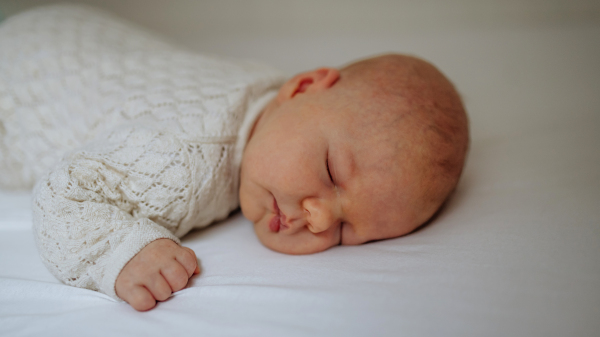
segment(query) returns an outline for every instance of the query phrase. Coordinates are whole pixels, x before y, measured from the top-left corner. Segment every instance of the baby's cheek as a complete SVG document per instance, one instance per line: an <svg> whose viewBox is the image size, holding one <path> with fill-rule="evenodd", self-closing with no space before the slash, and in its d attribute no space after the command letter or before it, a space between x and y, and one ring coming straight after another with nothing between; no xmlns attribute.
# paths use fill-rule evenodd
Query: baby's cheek
<svg viewBox="0 0 600 337"><path fill-rule="evenodd" d="M253 198L249 190L247 189L243 183L240 188L239 194L240 200L240 205L243 215L248 219L253 222L259 221L260 216L256 198Z"/></svg>

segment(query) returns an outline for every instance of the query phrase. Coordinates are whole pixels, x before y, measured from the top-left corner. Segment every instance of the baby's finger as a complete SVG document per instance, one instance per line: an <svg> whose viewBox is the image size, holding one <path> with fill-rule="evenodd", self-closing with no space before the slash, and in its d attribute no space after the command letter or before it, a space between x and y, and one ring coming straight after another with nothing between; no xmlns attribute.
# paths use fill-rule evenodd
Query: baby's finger
<svg viewBox="0 0 600 337"><path fill-rule="evenodd" d="M140 311L146 311L152 309L156 304L156 300L149 291L145 287L141 286L135 286L125 293L123 295L121 298L131 305L135 310Z"/></svg>
<svg viewBox="0 0 600 337"><path fill-rule="evenodd" d="M170 286L165 279L162 274L155 274L144 283L146 287L154 297L157 301L163 301L167 299L171 295L172 291Z"/></svg>
<svg viewBox="0 0 600 337"><path fill-rule="evenodd" d="M165 267L161 268L161 273L162 275L168 283L172 292L178 291L184 288L187 284L189 278L187 272L181 264L176 261L172 261L174 262Z"/></svg>
<svg viewBox="0 0 600 337"><path fill-rule="evenodd" d="M188 278L192 276L198 265L196 256L194 251L187 247L182 247L183 249L176 255L176 259L185 269L187 273Z"/></svg>

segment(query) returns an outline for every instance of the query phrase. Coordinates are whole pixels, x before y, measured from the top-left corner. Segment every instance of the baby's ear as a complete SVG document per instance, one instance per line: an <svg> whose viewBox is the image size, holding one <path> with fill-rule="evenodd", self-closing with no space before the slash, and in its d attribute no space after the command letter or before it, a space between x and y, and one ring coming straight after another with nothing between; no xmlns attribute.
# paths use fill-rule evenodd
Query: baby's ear
<svg viewBox="0 0 600 337"><path fill-rule="evenodd" d="M320 68L315 70L298 74L286 82L279 91L277 99L281 102L292 98L298 94L316 92L328 89L334 85L339 78L340 75L338 70L334 68Z"/></svg>

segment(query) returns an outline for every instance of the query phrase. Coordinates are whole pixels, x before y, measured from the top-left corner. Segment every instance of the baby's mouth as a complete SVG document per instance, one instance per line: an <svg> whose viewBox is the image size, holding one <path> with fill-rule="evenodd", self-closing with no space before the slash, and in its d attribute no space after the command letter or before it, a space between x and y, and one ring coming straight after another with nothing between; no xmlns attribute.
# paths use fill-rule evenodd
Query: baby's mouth
<svg viewBox="0 0 600 337"><path fill-rule="evenodd" d="M283 228L284 229L288 228L288 224L285 224L286 220L286 216L280 210L277 203L276 199L274 197L273 202L273 207L275 214L271 219L269 222L269 227L270 231L275 232L279 232L279 230Z"/></svg>

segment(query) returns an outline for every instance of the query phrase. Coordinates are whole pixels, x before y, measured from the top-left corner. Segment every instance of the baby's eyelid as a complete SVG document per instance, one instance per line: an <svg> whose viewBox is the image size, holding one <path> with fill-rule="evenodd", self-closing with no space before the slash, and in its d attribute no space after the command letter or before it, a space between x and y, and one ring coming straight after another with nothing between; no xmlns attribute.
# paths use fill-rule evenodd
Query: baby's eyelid
<svg viewBox="0 0 600 337"><path fill-rule="evenodd" d="M333 184L335 185L335 182L332 176L329 164L329 159L327 156L326 163L327 171L330 179Z"/></svg>

